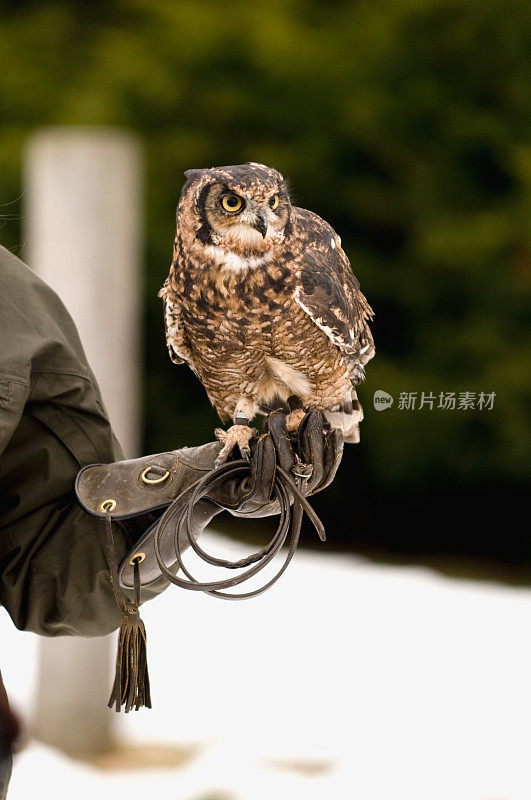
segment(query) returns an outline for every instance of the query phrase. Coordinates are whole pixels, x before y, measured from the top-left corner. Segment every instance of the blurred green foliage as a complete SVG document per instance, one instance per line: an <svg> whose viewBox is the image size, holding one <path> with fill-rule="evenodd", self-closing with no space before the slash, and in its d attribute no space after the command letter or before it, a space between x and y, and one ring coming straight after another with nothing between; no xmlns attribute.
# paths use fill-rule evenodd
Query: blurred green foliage
<svg viewBox="0 0 531 800"><path fill-rule="evenodd" d="M531 182L530 112L531 14L528 0L365 0L322 3L317 0L220 1L212 0L114 0L86 2L19 2L0 2L0 199L6 219L1 236L5 245L20 251L21 157L28 134L44 125L113 125L134 129L142 138L146 156L146 451L159 450L210 440L217 419L190 370L171 366L164 345L160 303L156 295L170 264L175 209L185 168L256 161L274 165L290 179L296 203L318 212L336 228L375 313L376 355L360 393L366 412L361 445L348 451L336 484L320 502L322 514L342 524L347 536L369 537L384 528L386 545L396 546L398 528L418 526L418 540L436 529L441 510L469 498L469 515L443 517L446 534L457 545L466 535L465 524L488 525L497 492L508 504L521 489L527 468L526 415L531 348L524 322L529 295ZM496 391L493 411L398 411L397 400L400 391ZM393 409L378 413L372 409L372 393L380 388L395 396ZM419 527L418 516L431 508L432 520ZM485 530L473 533L473 551ZM355 499L355 508L344 506L346 497Z"/></svg>

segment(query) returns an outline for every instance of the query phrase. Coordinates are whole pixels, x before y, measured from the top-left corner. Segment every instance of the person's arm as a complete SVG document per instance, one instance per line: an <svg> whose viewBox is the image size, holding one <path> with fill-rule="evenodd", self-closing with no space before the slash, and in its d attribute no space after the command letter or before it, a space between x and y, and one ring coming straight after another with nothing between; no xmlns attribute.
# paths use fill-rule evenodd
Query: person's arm
<svg viewBox="0 0 531 800"><path fill-rule="evenodd" d="M109 584L104 539L98 525L76 505L73 489L75 477L81 466L96 461L110 462L124 458L102 403L100 392L84 353L75 324L55 293L16 257L0 246L0 451L0 603L4 605L17 627L46 635L74 634L85 635L103 635L119 625L120 617L116 610ZM124 537L121 549L128 547Z"/></svg>
<svg viewBox="0 0 531 800"><path fill-rule="evenodd" d="M3 683L1 673L0 676L0 800L5 800L12 768L12 748L19 734L20 727L18 719L11 710Z"/></svg>
<svg viewBox="0 0 531 800"><path fill-rule="evenodd" d="M29 392L29 380L25 383L10 378L4 373L0 378L0 459L2 453L13 435L20 421Z"/></svg>
<svg viewBox="0 0 531 800"><path fill-rule="evenodd" d="M28 268L8 251L0 247L0 456L9 442L19 423L29 394L32 364L31 351L31 333L25 334L25 328L31 330L34 324L31 318L33 310L27 298L27 278L30 277Z"/></svg>
<svg viewBox="0 0 531 800"><path fill-rule="evenodd" d="M20 724L18 719L11 709L1 674L0 672L0 760L9 756L12 747L19 735L20 731Z"/></svg>

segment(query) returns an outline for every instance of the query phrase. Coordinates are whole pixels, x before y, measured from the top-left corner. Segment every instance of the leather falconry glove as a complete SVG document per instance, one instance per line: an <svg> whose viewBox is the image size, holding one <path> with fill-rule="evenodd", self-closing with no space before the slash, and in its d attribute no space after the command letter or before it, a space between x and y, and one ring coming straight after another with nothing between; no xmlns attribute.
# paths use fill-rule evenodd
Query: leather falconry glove
<svg viewBox="0 0 531 800"><path fill-rule="evenodd" d="M125 588L134 588L133 567L129 562L137 551L143 552L145 557L140 564L141 585L145 586L162 577L153 546L156 528L165 509L181 497L185 500L190 488L212 471L221 446L218 441L207 444L109 464L85 466L79 473L76 482L76 495L84 510L97 517L105 518L109 510L112 520L125 521L129 539L135 542L134 547L120 566L120 583ZM276 410L264 420L264 433L251 441L252 456L249 464L241 460L228 462L229 469L221 472L220 479L208 485L207 493L193 506L192 518L194 537L198 537L214 516L226 510L235 516L247 518L272 516L280 513L279 500L272 497L277 466L298 483L301 493L306 497L324 489L333 481L342 457L343 439L340 430L328 430L320 411L312 411L305 416L295 436L288 434L286 427L286 414ZM172 539L160 543L165 563L176 563ZM190 545L185 533L181 530L180 541L182 552Z"/></svg>
<svg viewBox="0 0 531 800"><path fill-rule="evenodd" d="M285 414L277 410L264 419L263 432L251 441L251 461L233 460L214 468L221 446L218 442L105 465L89 465L80 471L76 480L76 495L85 511L106 521L109 562L116 599L123 613L115 686L110 704L125 704L126 710L150 704L145 651L145 631L138 615L142 587L148 588L163 578L183 588L201 591L226 599L239 599L259 594L273 584L288 566L297 546L303 512L307 513L322 540L325 530L305 498L327 487L334 478L342 456L343 438L339 430L329 430L319 411L308 412L295 435L287 433ZM257 553L233 562L211 556L197 544L197 539L215 515L224 510L238 517L249 518L279 515L279 524L273 539ZM244 569L229 579L201 583L192 576L180 557L189 545L206 562L228 570ZM226 591L255 575L271 561L289 537L287 554L280 570L265 586L250 592L234 594ZM112 532L113 522L124 525L134 546L118 568Z"/></svg>

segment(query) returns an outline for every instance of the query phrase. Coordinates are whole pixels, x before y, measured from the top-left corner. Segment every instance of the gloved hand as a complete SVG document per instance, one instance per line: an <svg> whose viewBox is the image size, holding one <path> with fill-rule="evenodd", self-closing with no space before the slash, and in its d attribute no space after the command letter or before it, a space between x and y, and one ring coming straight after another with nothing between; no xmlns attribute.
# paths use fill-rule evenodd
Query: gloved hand
<svg viewBox="0 0 531 800"><path fill-rule="evenodd" d="M327 485L333 478L341 457L343 440L340 431L324 431L322 414L315 412L306 415L295 437L288 434L285 415L277 412L267 418L264 433L252 442L250 463L240 459L215 467L170 506L142 544L142 550L131 553L122 570L122 583L128 585L125 576L127 565L136 570L138 583L146 579L140 575L140 563L151 560L145 545L152 545L159 568L165 578L180 587L205 592L226 599L238 599L255 596L270 587L285 571L297 547L303 513L307 514L321 539L325 540L325 532L321 522L306 499L307 495ZM278 514L279 520L275 534L269 543L256 552L234 562L209 554L198 544L197 539L213 516L223 509L229 510L232 514L246 518ZM202 561L229 570L229 575L213 581L198 581L183 561L182 553L190 545ZM272 561L288 539L289 543L283 564L274 576L259 588L248 591L228 591L255 576ZM244 570L235 575L234 569ZM177 575L175 561L181 574Z"/></svg>
<svg viewBox="0 0 531 800"><path fill-rule="evenodd" d="M228 478L212 487L207 496L209 500L236 516L248 518L269 516L278 513L278 504L272 498L272 486L277 465L293 479L297 480L298 487L305 497L314 494L325 488L333 481L341 460L343 449L343 437L341 431L326 429L323 416L319 411L311 411L304 417L296 434L291 436L286 429L286 414L276 410L264 420L264 433L251 442L250 474L244 477Z"/></svg>
<svg viewBox="0 0 531 800"><path fill-rule="evenodd" d="M161 573L154 549L154 534L163 510L179 497L185 502L200 480L212 471L221 446L219 442L106 465L92 465L81 470L76 481L76 492L81 505L92 515L104 517L108 508L113 520L123 520L133 547L119 569L122 587L133 587L133 563L136 555L140 560L140 576L143 587L159 580ZM273 499L273 486L277 466L292 478L304 496L316 493L331 484L342 457L343 439L340 431L326 429L321 412L313 411L305 416L295 437L287 433L285 414L277 411L269 415L264 422L264 432L252 441L250 465L240 461L228 462L226 471L193 506L189 520L193 538L197 539L214 516L225 509L235 516L250 518L279 514L279 503ZM173 535L165 535L160 542L160 554L167 565L176 561ZM188 546L187 537L179 535L181 551Z"/></svg>
<svg viewBox="0 0 531 800"><path fill-rule="evenodd" d="M307 514L323 540L324 528L305 498L326 486L333 480L342 456L343 437L339 431L325 429L322 414L314 411L304 417L296 435L290 436L286 428L286 416L276 411L266 419L263 433L252 441L250 462L241 459L215 466L222 445L218 442L132 460L84 467L77 475L75 489L78 500L83 509L94 516L105 519L107 553L113 593L122 616L118 640L115 679L109 705L127 710L151 705L147 660L145 627L139 615L139 603L159 593L171 582L181 587L228 599L239 599L255 596L270 587L285 571L296 550L303 513ZM207 554L197 543L198 538L213 517L224 510L246 518L280 514L276 534L266 546L242 559L233 562ZM181 553L189 545L204 562L230 570L230 577L206 582L197 581L182 560ZM289 544L283 563L275 575L259 588L241 592L240 585L272 562L287 540ZM115 524L123 525L134 546L119 566Z"/></svg>

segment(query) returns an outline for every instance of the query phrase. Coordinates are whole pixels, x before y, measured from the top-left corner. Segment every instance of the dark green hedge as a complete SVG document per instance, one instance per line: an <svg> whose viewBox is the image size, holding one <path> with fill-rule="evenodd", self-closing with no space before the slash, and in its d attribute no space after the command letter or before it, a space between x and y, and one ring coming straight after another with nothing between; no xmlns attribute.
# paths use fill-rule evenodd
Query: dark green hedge
<svg viewBox="0 0 531 800"><path fill-rule="evenodd" d="M362 445L350 449L335 487L320 502L321 511L336 525L336 538L390 547L485 550L485 535L504 522L523 487L528 460L526 444L530 345L523 322L529 293L531 177L530 108L531 16L527 0L374 0L322 3L317 0L271 0L267 2L196 0L115 0L111 2L0 2L0 200L5 218L0 240L17 251L20 247L21 154L28 134L48 124L117 125L136 130L143 141L146 155L146 450L160 450L210 439L216 420L201 388L186 368L173 368L166 356L157 291L169 267L175 206L185 168L257 160L276 166L291 180L295 202L318 212L335 226L375 312L376 355L360 393L366 409ZM497 392L493 411L397 410L401 392ZM383 389L396 396L393 409L378 414L371 406L374 389ZM526 554L525 536L512 532L512 554ZM347 495L356 506L344 506Z"/></svg>

